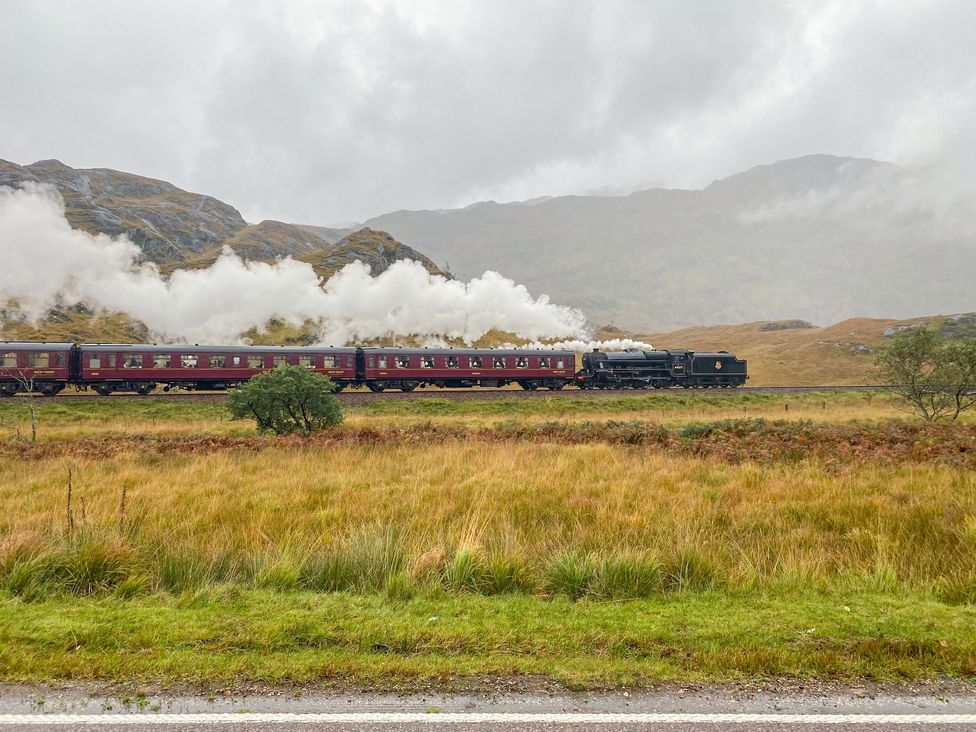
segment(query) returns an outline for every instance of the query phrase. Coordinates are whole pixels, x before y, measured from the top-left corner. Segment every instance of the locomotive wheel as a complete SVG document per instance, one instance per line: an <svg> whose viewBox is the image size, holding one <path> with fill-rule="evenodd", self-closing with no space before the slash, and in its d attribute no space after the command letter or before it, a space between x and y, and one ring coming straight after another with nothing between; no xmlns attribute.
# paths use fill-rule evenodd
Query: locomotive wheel
<svg viewBox="0 0 976 732"><path fill-rule="evenodd" d="M547 387L553 391L558 391L563 389L565 385L563 382L553 382Z"/></svg>

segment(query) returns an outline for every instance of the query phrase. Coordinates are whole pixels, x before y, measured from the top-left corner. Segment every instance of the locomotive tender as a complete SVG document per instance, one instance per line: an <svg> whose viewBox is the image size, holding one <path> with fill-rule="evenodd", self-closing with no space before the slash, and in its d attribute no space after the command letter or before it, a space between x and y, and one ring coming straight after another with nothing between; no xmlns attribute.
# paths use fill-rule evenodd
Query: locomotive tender
<svg viewBox="0 0 976 732"><path fill-rule="evenodd" d="M51 397L70 385L107 395L116 392L132 392L145 396L157 388L202 391L224 390L241 384L257 374L285 363L304 367L330 377L340 390L349 386L365 386L376 393L392 388L407 392L424 385L447 388L496 387L517 384L529 391L544 388L557 391L568 385L587 388L736 387L747 380L746 363L726 352L660 351L595 352L583 354L583 368L576 372L576 354L570 350L437 348L340 348L334 347L80 344L40 342L0 342L0 397L32 391Z"/></svg>

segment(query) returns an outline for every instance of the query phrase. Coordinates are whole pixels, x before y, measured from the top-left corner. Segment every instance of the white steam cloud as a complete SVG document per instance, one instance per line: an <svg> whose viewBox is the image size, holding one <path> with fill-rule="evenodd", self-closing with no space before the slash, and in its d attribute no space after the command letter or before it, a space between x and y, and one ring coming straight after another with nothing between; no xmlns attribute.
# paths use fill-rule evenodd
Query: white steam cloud
<svg viewBox="0 0 976 732"><path fill-rule="evenodd" d="M158 340L217 343L238 343L242 332L277 318L297 324L310 319L321 324L320 342L336 345L385 336L456 337L470 343L494 328L528 339L579 338L587 332L582 312L550 303L546 295L534 299L526 288L491 270L466 283L429 274L419 263L401 260L376 277L371 277L366 266L354 261L322 285L310 265L287 258L274 264L245 262L227 248L213 265L203 270L178 270L167 280L152 263L139 263L141 252L128 238L93 235L72 229L64 215L64 204L54 187L33 185L18 189L0 186L0 305L14 299L28 316L37 319L58 301L125 313L144 323Z"/></svg>
<svg viewBox="0 0 976 732"><path fill-rule="evenodd" d="M647 351L656 350L654 346L645 342L628 338L617 338L602 340L590 340L577 338L544 343L532 343L525 347L534 348L544 348L560 350L570 350L580 353L596 350L601 352L634 350Z"/></svg>

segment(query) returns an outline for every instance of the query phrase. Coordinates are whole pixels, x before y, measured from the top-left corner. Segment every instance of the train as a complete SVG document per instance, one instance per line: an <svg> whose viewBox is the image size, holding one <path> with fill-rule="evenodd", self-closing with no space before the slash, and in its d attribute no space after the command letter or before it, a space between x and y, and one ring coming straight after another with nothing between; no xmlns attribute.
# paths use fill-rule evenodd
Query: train
<svg viewBox="0 0 976 732"><path fill-rule="evenodd" d="M746 383L748 363L725 351L716 352L637 350L583 353L581 369L576 368L576 353L570 350L444 348L178 345L0 341L0 397L32 392L53 397L69 386L106 396L116 392L147 395L155 390L222 391L238 386L254 376L283 364L301 366L330 377L339 391L349 387L365 387L376 393L391 389L409 392L424 386L447 388L499 387L516 384L529 391L544 389L556 391L571 385L583 389L733 388Z"/></svg>

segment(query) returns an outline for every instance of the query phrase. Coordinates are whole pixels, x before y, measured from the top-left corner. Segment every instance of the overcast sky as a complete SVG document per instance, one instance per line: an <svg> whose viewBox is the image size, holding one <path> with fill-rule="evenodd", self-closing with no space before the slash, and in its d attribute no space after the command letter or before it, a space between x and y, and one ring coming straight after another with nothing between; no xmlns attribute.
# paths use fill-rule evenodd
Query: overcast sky
<svg viewBox="0 0 976 732"><path fill-rule="evenodd" d="M253 221L268 218L318 224L347 222L402 208L450 208L486 198L500 201L646 184L693 187L764 162L816 152L873 157L911 164L950 160L976 163L976 1L785 2L555 0L404 2L244 0L175 2L5 0L0 6L0 157L22 164L53 157L76 167L111 167L164 179L224 199Z"/></svg>

